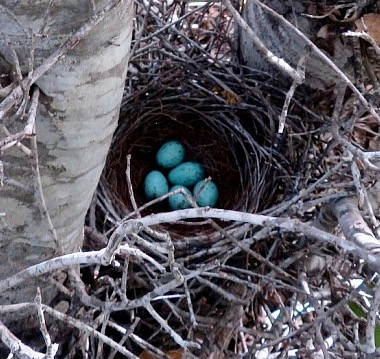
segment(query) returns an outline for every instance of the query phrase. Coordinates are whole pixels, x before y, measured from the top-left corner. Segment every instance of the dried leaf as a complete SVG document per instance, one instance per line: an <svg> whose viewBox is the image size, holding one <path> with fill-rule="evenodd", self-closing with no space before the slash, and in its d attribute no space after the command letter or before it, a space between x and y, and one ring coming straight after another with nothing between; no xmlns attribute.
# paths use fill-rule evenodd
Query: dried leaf
<svg viewBox="0 0 380 359"><path fill-rule="evenodd" d="M375 41L379 46L380 44L380 14L374 13L370 13L372 14L366 14L362 17L356 20L355 23L357 30L356 32L361 32L363 31L368 33Z"/></svg>
<svg viewBox="0 0 380 359"><path fill-rule="evenodd" d="M182 359L183 357L183 353L184 353L183 349L179 349L175 350L172 350L165 353L169 358L174 359ZM140 359L156 359L156 355L155 357L154 355L149 353L148 351L144 350L139 356Z"/></svg>
<svg viewBox="0 0 380 359"><path fill-rule="evenodd" d="M329 36L329 24L327 24L323 26L318 30L317 34L317 37L325 39Z"/></svg>
<svg viewBox="0 0 380 359"><path fill-rule="evenodd" d="M242 102L242 98L233 92L228 91L224 89L219 86L214 86L212 90L215 94L221 97L225 100L228 105L235 105L241 102Z"/></svg>

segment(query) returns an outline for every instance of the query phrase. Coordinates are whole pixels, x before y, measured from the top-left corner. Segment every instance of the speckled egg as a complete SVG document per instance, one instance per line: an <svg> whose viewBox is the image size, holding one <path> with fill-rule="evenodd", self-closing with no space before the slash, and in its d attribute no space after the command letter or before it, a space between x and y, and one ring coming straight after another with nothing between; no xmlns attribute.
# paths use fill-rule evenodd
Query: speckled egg
<svg viewBox="0 0 380 359"><path fill-rule="evenodd" d="M185 148L181 142L177 141L170 141L162 145L158 151L156 157L156 161L158 165L164 168L171 168L178 165L184 160L185 154Z"/></svg>
<svg viewBox="0 0 380 359"><path fill-rule="evenodd" d="M219 195L218 189L215 183L211 181L199 181L195 186L193 192L194 197L198 206L203 207L207 206L214 207L217 202Z"/></svg>
<svg viewBox="0 0 380 359"><path fill-rule="evenodd" d="M187 187L193 186L194 184L203 179L204 179L205 173L203 166L197 162L189 161L191 162L185 162L180 164L169 172L168 178L171 183L175 185L181 185Z"/></svg>
<svg viewBox="0 0 380 359"><path fill-rule="evenodd" d="M160 172L156 170L150 172L149 173L146 177L144 183L144 189L146 198L149 200L157 198L169 192L169 187L168 182L164 175Z"/></svg>
<svg viewBox="0 0 380 359"><path fill-rule="evenodd" d="M168 199L169 204L172 210L184 209L192 207L191 206L191 205L187 200L185 196L181 193L171 195ZM184 190L188 195L192 196L190 190L183 186L178 185L174 186L170 189L170 192L180 188L184 189Z"/></svg>

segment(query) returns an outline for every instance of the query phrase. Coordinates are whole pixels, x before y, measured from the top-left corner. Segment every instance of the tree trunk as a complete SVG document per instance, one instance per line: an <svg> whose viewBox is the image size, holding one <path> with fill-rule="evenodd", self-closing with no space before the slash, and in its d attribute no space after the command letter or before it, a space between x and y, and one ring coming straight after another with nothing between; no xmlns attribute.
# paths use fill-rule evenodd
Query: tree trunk
<svg viewBox="0 0 380 359"><path fill-rule="evenodd" d="M61 247L63 254L77 251L82 246L84 218L104 165L106 157L118 119L119 108L123 92L132 30L133 0L115 1L116 6L83 39L36 82L41 91L36 121L36 134L43 193L47 211L57 235L59 246L55 240L39 195L36 175L29 157L15 146L1 153L4 170L4 184L0 189L0 212L6 213L0 224L0 280L24 268L52 257L59 252L57 247ZM0 0L0 58L11 64L15 63L12 51L16 52L24 75L28 72L32 48L34 47L34 69L97 12L111 1L82 1L72 0L53 2L46 0L35 2L7 0ZM1 295L1 303L31 301L35 295L37 283L30 282ZM24 129L26 118L13 120L9 117L3 120L11 134ZM39 286L45 287L44 301L48 303L55 289L38 282Z"/></svg>

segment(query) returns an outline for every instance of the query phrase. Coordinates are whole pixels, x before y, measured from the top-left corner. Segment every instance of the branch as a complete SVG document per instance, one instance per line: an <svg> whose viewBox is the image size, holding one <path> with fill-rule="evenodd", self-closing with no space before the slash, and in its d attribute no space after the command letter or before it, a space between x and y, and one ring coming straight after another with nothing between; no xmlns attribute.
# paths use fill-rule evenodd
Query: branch
<svg viewBox="0 0 380 359"><path fill-rule="evenodd" d="M58 344L52 344L50 334L49 334L47 329L43 311L42 306L42 301L41 292L39 287L37 287L37 294L35 298L35 301L37 308L38 317L40 325L40 330L43 336L45 342L46 348L46 354L45 359L54 359L54 357L58 349Z"/></svg>
<svg viewBox="0 0 380 359"><path fill-rule="evenodd" d="M112 256L108 254L107 248L97 251L72 253L51 259L29 267L5 279L0 281L0 293L8 290L13 287L18 285L31 278L39 276L55 270L80 264L92 264L107 265L111 262L105 262L105 258L111 258ZM146 259L158 267L161 272L165 269L152 258L137 249L130 248L126 246L122 246L119 250L125 254L134 255Z"/></svg>
<svg viewBox="0 0 380 359"><path fill-rule="evenodd" d="M308 238L338 246L342 249L363 259L370 265L380 269L380 258L374 253L368 253L367 248L363 249L358 245L364 243L359 241L352 243L339 237L293 219L279 218L249 213L227 210L204 207L202 208L194 208L150 215L140 219L131 219L123 223L120 227L120 236L124 228L126 234L131 233L132 228L138 228L141 230L145 227L160 224L174 222L187 219L204 218L211 218L223 220L240 222L263 227L267 226L273 228L277 227L287 231L304 233Z"/></svg>
<svg viewBox="0 0 380 359"><path fill-rule="evenodd" d="M110 239L107 248L97 251L82 253L74 253L51 259L23 270L12 276L0 281L0 293L21 283L26 280L54 270L76 264L94 264L109 265L113 257L118 250L121 242L125 236L140 231L145 227L159 224L175 222L182 220L200 218L209 218L246 223L256 226L276 228L280 228L286 231L303 233L308 238L338 246L342 249L363 259L370 265L380 271L379 244L373 236L363 220L358 223L358 228L349 228L352 218L342 217L347 211L343 208L341 217L345 219L343 226L347 223L348 228L347 237L353 239L353 243L339 237L293 219L280 218L235 211L202 207L155 214L150 215L143 218L129 220L120 225L114 232ZM140 250L128 248L124 246L122 250L131 251L144 258L148 258ZM360 226L367 233L357 233ZM356 208L357 213L361 218L360 214ZM149 260L154 263L153 259Z"/></svg>

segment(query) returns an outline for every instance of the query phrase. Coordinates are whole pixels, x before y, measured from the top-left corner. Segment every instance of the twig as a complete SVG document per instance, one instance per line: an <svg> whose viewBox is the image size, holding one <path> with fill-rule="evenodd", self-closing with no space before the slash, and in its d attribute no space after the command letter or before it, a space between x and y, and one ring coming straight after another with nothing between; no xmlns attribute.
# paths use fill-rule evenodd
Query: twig
<svg viewBox="0 0 380 359"><path fill-rule="evenodd" d="M52 235L56 248L56 254L61 255L63 252L58 236L47 207L45 197L43 192L41 175L40 173L38 153L37 142L35 134L30 140L31 153L30 158L31 163L34 174L34 178L35 196L37 200L41 214L47 221L49 229ZM31 110L31 114L35 115L30 117L27 124L25 130L35 133L35 117L39 94L39 90L37 86L33 95Z"/></svg>
<svg viewBox="0 0 380 359"><path fill-rule="evenodd" d="M130 325L128 329L126 329L123 327L111 321L108 321L108 326L115 329L120 333L124 336L123 337L119 342L120 345L123 345L126 340L132 336L137 337L137 336L133 334L133 333L140 321L140 318L136 318L132 324ZM108 359L113 359L117 353L117 350L113 349L113 351L109 354Z"/></svg>
<svg viewBox="0 0 380 359"><path fill-rule="evenodd" d="M189 310L190 318L191 323L193 328L196 328L198 324L196 319L192 303L191 298L190 292L186 281L184 281L184 289L186 297L187 305Z"/></svg>
<svg viewBox="0 0 380 359"><path fill-rule="evenodd" d="M294 80L289 90L287 91L283 107L282 106L282 111L279 119L279 123L278 134L282 134L284 130L288 109L296 89L300 84L298 81ZM297 72L302 75L303 80L305 77L305 72L306 62L308 55L307 53L301 56L298 63L297 68Z"/></svg>
<svg viewBox="0 0 380 359"><path fill-rule="evenodd" d="M97 318L96 319L95 323L95 327L99 324L101 324L101 328L100 332L104 335L106 328L107 328L110 317L110 311L111 310L107 309ZM104 345L103 341L99 340L98 342L95 359L99 359L103 358L103 349L104 351L103 345ZM108 301L108 294L106 300Z"/></svg>
<svg viewBox="0 0 380 359"><path fill-rule="evenodd" d="M175 342L183 348L193 347L197 348L201 348L199 344L195 342L189 342L182 339L169 325L155 310L149 301L145 307L145 308L150 314L165 330L175 341Z"/></svg>
<svg viewBox="0 0 380 359"><path fill-rule="evenodd" d="M235 303L238 305L247 305L247 300L245 300L241 299L233 294L228 292L218 285L204 278L200 277L198 277L199 282L204 284L208 287L212 289L215 293L219 294L221 298L222 297L225 298L228 302Z"/></svg>
<svg viewBox="0 0 380 359"><path fill-rule="evenodd" d="M2 147L1 148L2 151L15 145L24 153L28 156L32 155L31 154L31 150L26 146L17 140L13 140L15 141L12 141ZM2 127L3 131L8 137L12 136L12 135L9 131L6 126L3 125ZM15 134L16 136L19 134ZM0 141L0 142L1 143L3 140ZM6 138L5 141L6 143Z"/></svg>
<svg viewBox="0 0 380 359"><path fill-rule="evenodd" d="M356 189L356 193L358 200L358 207L362 209L364 205L365 199L365 189L361 181L361 176L360 171L356 162L357 161L352 160L351 165L351 171L354 184Z"/></svg>
<svg viewBox="0 0 380 359"><path fill-rule="evenodd" d="M308 187L306 189L302 189L299 194L273 208L263 211L264 214L269 214L273 216L279 215L281 213L285 210L289 208L292 204L296 203L303 198L310 194L321 185L326 182L326 180L337 172L341 168L342 168L346 161L340 161L327 171L324 175L314 182Z"/></svg>
<svg viewBox="0 0 380 359"><path fill-rule="evenodd" d="M125 348L114 341L107 336L103 334L86 324L74 318L60 312L46 305L42 304L43 310L54 318L55 318L70 326L73 326L81 331L93 336L99 340L110 346L110 347L115 349L122 354L131 359L140 359Z"/></svg>
<svg viewBox="0 0 380 359"><path fill-rule="evenodd" d="M129 195L133 209L135 212L135 213L138 218L141 218L141 215L138 209L134 195L131 178L131 156L129 153L127 156L127 162L126 175L128 190Z"/></svg>
<svg viewBox="0 0 380 359"><path fill-rule="evenodd" d="M184 279L183 275L180 270L177 263L176 264L174 252L175 251L173 243L169 233L165 233L163 237L165 239L166 243L166 247L168 251L168 261L169 267L172 273L174 278L181 283L183 283Z"/></svg>
<svg viewBox="0 0 380 359"><path fill-rule="evenodd" d="M376 323L378 319L378 310L380 303L380 287L379 282L376 286L375 292L369 309L367 315L367 322L365 334L366 342L365 347L361 350L368 354L374 353L376 349L375 334L376 336Z"/></svg>
<svg viewBox="0 0 380 359"><path fill-rule="evenodd" d="M45 320L42 308L42 299L40 289L41 288L37 287L37 294L35 298L36 308L37 306L38 317L40 325L40 330L44 339L46 347L46 354L45 359L54 359L55 355L58 349L58 344L52 344L50 336L47 329Z"/></svg>
<svg viewBox="0 0 380 359"><path fill-rule="evenodd" d="M27 280L50 272L54 270L76 265L81 264L96 264L107 265L111 263L104 260L113 256L108 254L106 249L101 249L103 250L82 253L82 252L73 253L54 258L48 260L27 268L7 278L0 281L0 293L6 291L15 286ZM161 270L164 271L164 268L152 258L143 253L138 249L134 249L123 246L120 250L126 254L141 256L143 258L147 258Z"/></svg>
<svg viewBox="0 0 380 359"><path fill-rule="evenodd" d="M354 157L358 157L368 168L374 171L378 172L380 171L380 167L375 165L369 161L369 156L365 155L367 154L361 150L345 139L341 136L338 130L338 126L335 122L331 127L331 132L336 140L351 153Z"/></svg>
<svg viewBox="0 0 380 359"><path fill-rule="evenodd" d="M23 131L17 133L12 135L9 133L5 126L3 126L3 130L7 133L7 137L0 141L0 150L3 151L8 148L14 145L19 143L22 139L28 138L35 135L35 124L36 112L38 104L39 94L39 90L37 86L33 92L31 103L29 110L27 123Z"/></svg>
<svg viewBox="0 0 380 359"><path fill-rule="evenodd" d="M347 31L342 34L343 36L352 37L357 37L362 39L370 43L374 49L376 53L377 56L380 56L380 48L378 44L374 38L367 32L363 31L357 32L351 31Z"/></svg>
<svg viewBox="0 0 380 359"><path fill-rule="evenodd" d="M1 188L4 184L4 168L3 163L0 159L0 186ZM1 213L0 216L1 218Z"/></svg>

